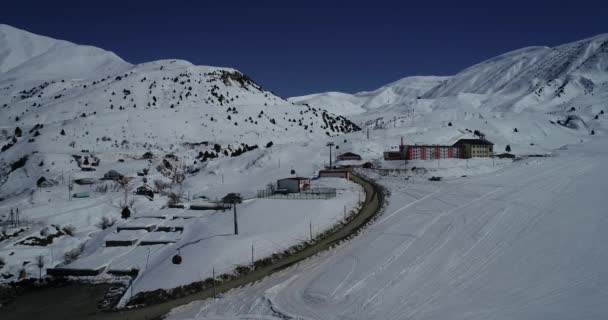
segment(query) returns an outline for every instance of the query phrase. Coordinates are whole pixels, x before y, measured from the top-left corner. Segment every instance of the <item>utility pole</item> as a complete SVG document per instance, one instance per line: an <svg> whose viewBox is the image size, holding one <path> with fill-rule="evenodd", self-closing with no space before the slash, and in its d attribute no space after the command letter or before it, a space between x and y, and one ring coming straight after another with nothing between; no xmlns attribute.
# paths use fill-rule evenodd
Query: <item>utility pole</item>
<svg viewBox="0 0 608 320"><path fill-rule="evenodd" d="M147 271L149 261L150 253L150 249L148 246L147 250L148 248L148 251L146 263L146 269Z"/></svg>
<svg viewBox="0 0 608 320"><path fill-rule="evenodd" d="M236 208L236 203L233 203L234 221L234 234L237 235L238 235L238 220Z"/></svg>
<svg viewBox="0 0 608 320"><path fill-rule="evenodd" d="M329 142L325 145L329 147L330 151L329 155L330 161L330 169L334 168L333 167L332 162L332 147L335 145L334 142Z"/></svg>
<svg viewBox="0 0 608 320"><path fill-rule="evenodd" d="M71 175L70 175L68 179L69 180L68 183L68 189L69 194L68 197L70 202L72 199L72 193L73 187L74 187L72 182Z"/></svg>
<svg viewBox="0 0 608 320"><path fill-rule="evenodd" d="M254 245L252 242L251 251L251 266L253 270L254 264Z"/></svg>
<svg viewBox="0 0 608 320"><path fill-rule="evenodd" d="M367 140L369 140L369 125L367 128Z"/></svg>
<svg viewBox="0 0 608 320"><path fill-rule="evenodd" d="M313 238L312 231L312 223L310 220L309 227L310 240L312 243Z"/></svg>
<svg viewBox="0 0 608 320"><path fill-rule="evenodd" d="M215 270L213 266L212 273L212 279L213 295L214 299L216 299L217 298L216 293L215 275Z"/></svg>

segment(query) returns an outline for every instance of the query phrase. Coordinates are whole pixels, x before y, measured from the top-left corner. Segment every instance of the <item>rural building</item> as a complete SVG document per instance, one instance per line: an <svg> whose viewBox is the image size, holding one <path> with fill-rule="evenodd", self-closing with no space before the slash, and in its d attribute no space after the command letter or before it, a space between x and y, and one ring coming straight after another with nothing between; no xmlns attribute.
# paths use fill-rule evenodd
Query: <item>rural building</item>
<svg viewBox="0 0 608 320"><path fill-rule="evenodd" d="M277 190L284 190L290 193L296 193L309 190L310 188L310 179L303 177L292 177L290 178L286 178L277 180Z"/></svg>
<svg viewBox="0 0 608 320"><path fill-rule="evenodd" d="M395 151L385 151L384 154L384 160L405 160L403 155L401 152Z"/></svg>
<svg viewBox="0 0 608 320"><path fill-rule="evenodd" d="M461 147L456 146L434 145L409 145L405 146L406 160L426 160L435 159L458 158L462 158L462 151Z"/></svg>
<svg viewBox="0 0 608 320"><path fill-rule="evenodd" d="M403 145L403 138L398 151L390 151L384 152L384 160L426 160L454 158L489 157L493 155L493 143L483 139L461 139L452 145Z"/></svg>
<svg viewBox="0 0 608 320"><path fill-rule="evenodd" d="M105 173L103 179L106 180L117 180L122 179L123 175L118 172L114 170L109 170L109 171Z"/></svg>
<svg viewBox="0 0 608 320"><path fill-rule="evenodd" d="M339 161L354 160L360 160L362 159L360 155L351 152L347 152L337 156L337 160Z"/></svg>
<svg viewBox="0 0 608 320"><path fill-rule="evenodd" d="M491 157L493 154L493 143L483 139L460 139L453 145L462 148L463 152L462 158L483 157Z"/></svg>
<svg viewBox="0 0 608 320"><path fill-rule="evenodd" d="M337 170L333 169L335 170L320 170L319 173L319 178L327 177L331 177L349 179L351 174L350 170Z"/></svg>

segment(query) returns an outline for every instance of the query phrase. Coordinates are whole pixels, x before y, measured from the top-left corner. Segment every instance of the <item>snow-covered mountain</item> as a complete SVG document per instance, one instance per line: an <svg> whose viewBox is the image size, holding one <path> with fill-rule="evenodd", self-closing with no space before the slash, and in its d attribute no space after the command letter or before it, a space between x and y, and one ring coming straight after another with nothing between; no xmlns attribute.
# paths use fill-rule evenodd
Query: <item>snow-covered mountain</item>
<svg viewBox="0 0 608 320"><path fill-rule="evenodd" d="M2 72L0 76L0 128L2 132L2 150L0 154L3 176L0 182L4 184L12 171L10 164L28 155L31 161L25 165L30 177L28 185L45 171L52 175L67 168L53 165L56 161L45 161L51 155L61 154L69 161L71 155L86 149L88 153L110 155L117 153L172 152L185 146L218 158L240 152L245 145L262 147L270 142L279 143L303 142L354 131L359 129L344 117L331 114L322 109L293 104L265 90L247 76L234 69L193 65L187 61L165 60L135 65L128 64L112 53L94 47L82 46L38 36L7 26L2 26ZM22 176L19 183L11 183L14 192L25 189ZM4 185L0 194L11 194ZM215 144L222 145L222 150L213 150Z"/></svg>
<svg viewBox="0 0 608 320"><path fill-rule="evenodd" d="M79 78L85 79L124 71L132 66L111 52L90 46L77 45L66 41L58 40L30 33L4 24L0 24L0 83L4 84L13 82L22 83L29 81L34 82L43 80Z"/></svg>
<svg viewBox="0 0 608 320"><path fill-rule="evenodd" d="M344 114L358 114L377 107L393 107L399 105L411 105L419 98L430 100L460 96L464 94L473 94L484 108L497 111L520 112L525 108L541 105L552 107L566 103L580 96L605 92L608 88L608 34L602 34L594 37L555 47L530 47L516 50L482 62L466 69L453 76L447 77L408 77L370 92L351 94L332 92L289 98L293 101L319 107L326 106ZM542 111L551 111L547 107Z"/></svg>
<svg viewBox="0 0 608 320"><path fill-rule="evenodd" d="M391 105L398 105L416 99L449 78L448 77L426 76L414 76L401 79L372 91L366 91L352 94L337 92L328 92L290 98L289 101L301 104L307 104L318 107L322 106L326 109L337 114L347 115L360 114L364 112Z"/></svg>
<svg viewBox="0 0 608 320"><path fill-rule="evenodd" d="M483 132L487 138L496 143L499 152L509 145L516 145L521 153L545 152L593 133L603 132L605 127L604 114L608 99L608 33L579 41L554 47L533 47L516 50L477 64L449 77L409 77L372 91L352 94L332 92L289 98L294 102L331 110L348 116L360 126L367 126L372 129L389 129L397 135L403 135L408 143L436 143L441 144L452 143L460 138L473 137L474 129Z"/></svg>

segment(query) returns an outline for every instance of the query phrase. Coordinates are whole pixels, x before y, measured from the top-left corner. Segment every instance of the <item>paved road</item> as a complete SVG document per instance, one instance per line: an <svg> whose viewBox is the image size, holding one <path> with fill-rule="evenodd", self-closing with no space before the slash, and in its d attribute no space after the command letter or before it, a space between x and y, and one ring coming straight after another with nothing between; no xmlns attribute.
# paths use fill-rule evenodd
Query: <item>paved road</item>
<svg viewBox="0 0 608 320"><path fill-rule="evenodd" d="M335 250L330 250L253 285L228 293L220 300L198 302L174 310L169 319L467 319L608 319L608 213L606 202L608 194L608 142L598 142L574 146L554 157L513 163L512 167L491 174L435 183L428 182L411 184L397 179L385 178L381 181L391 192L390 203L384 215L361 235Z"/></svg>
<svg viewBox="0 0 608 320"><path fill-rule="evenodd" d="M8 309L0 310L2 320L23 319L33 319L42 318L46 320L73 319L128 319L132 320L141 319L156 319L168 313L171 309L193 301L210 298L213 294L211 290L207 290L178 299L144 308L120 312L103 313L97 310L96 304L103 294L103 290L88 286L79 287L74 285L60 290L55 289L41 290L20 298L17 303ZM384 196L381 189L355 176L354 181L362 185L366 193L366 200L359 214L340 229L317 242L317 243L291 256L287 257L268 267L260 268L249 274L232 281L221 284L216 288L219 293L259 280L275 272L279 271L329 248L333 245L350 236L368 222L378 211L381 206Z"/></svg>

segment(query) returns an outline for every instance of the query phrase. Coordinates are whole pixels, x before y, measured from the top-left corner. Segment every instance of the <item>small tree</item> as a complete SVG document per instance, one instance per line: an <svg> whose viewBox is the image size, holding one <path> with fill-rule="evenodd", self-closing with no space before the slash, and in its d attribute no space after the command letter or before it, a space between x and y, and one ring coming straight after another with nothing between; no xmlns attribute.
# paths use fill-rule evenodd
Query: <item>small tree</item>
<svg viewBox="0 0 608 320"><path fill-rule="evenodd" d="M169 177L173 185L177 184L181 186L184 181L186 178L186 168L182 163L178 164L176 164L171 167Z"/></svg>
<svg viewBox="0 0 608 320"><path fill-rule="evenodd" d="M595 135L595 131L593 130L591 130L591 135Z"/></svg>
<svg viewBox="0 0 608 320"><path fill-rule="evenodd" d="M128 196L129 194L132 190L131 180L129 177L123 176L116 180L115 181L116 183L119 188L123 191L124 195L123 203L120 204L121 207L124 208L128 207L129 203L128 200Z"/></svg>
<svg viewBox="0 0 608 320"><path fill-rule="evenodd" d="M222 198L222 202L227 204L231 204L233 208L234 216L234 234L238 236L238 218L237 214L236 205L237 204L242 202L242 197L238 194L234 193L230 193L226 195L226 196Z"/></svg>
<svg viewBox="0 0 608 320"><path fill-rule="evenodd" d="M267 184L267 189L272 193L274 193L276 190L276 184L271 182Z"/></svg>
<svg viewBox="0 0 608 320"><path fill-rule="evenodd" d="M124 207L121 212L121 215L122 219L126 219L130 218L131 214L131 212L128 207Z"/></svg>
<svg viewBox="0 0 608 320"><path fill-rule="evenodd" d="M39 269L39 281L42 281L42 277L41 276L43 267L44 269L45 263L44 256L40 255L36 257L36 265Z"/></svg>
<svg viewBox="0 0 608 320"><path fill-rule="evenodd" d="M20 127L16 127L15 132L14 130L14 135L17 137L21 137L22 135L22 129L21 131Z"/></svg>
<svg viewBox="0 0 608 320"><path fill-rule="evenodd" d="M507 145L505 149L506 152L511 152L511 148L510 145Z"/></svg>
<svg viewBox="0 0 608 320"><path fill-rule="evenodd" d="M517 133L518 131L518 129L516 128L514 128L513 132Z"/></svg>

